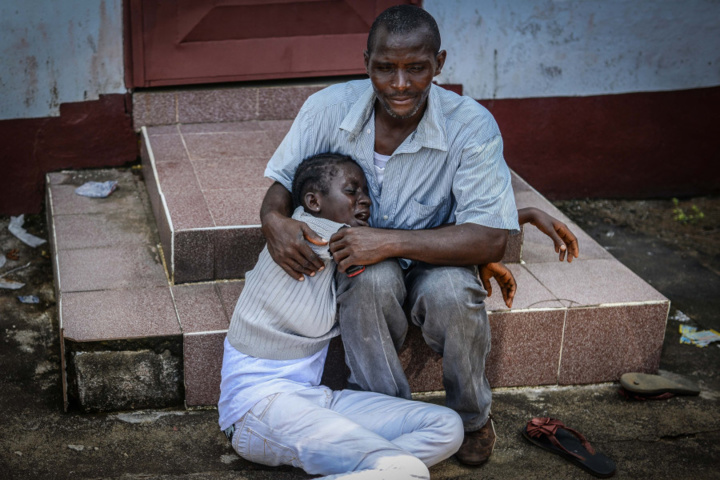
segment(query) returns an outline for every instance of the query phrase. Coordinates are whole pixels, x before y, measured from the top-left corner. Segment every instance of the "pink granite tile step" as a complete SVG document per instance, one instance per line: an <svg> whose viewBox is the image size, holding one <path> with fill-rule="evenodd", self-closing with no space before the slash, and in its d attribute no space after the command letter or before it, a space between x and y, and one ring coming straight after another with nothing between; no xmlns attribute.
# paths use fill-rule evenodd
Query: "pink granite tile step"
<svg viewBox="0 0 720 480"><path fill-rule="evenodd" d="M258 89L242 87L243 88L222 88L183 90L177 91L178 109L178 122L183 124L192 123L234 122L256 120Z"/></svg>
<svg viewBox="0 0 720 480"><path fill-rule="evenodd" d="M193 161L210 160L217 160L225 158L235 158L262 157L269 159L276 147L264 132L241 132L185 135L184 138L190 157Z"/></svg>
<svg viewBox="0 0 720 480"><path fill-rule="evenodd" d="M640 302L656 302L667 301L665 297L623 265L615 259L610 260L576 260L572 264L556 262L552 263L526 264L525 267L551 292L568 307L597 305L618 304Z"/></svg>
<svg viewBox="0 0 720 480"><path fill-rule="evenodd" d="M171 287L179 320L183 333L192 333L224 330L228 329L229 321L222 304L221 299L215 287L212 283L175 286Z"/></svg>
<svg viewBox="0 0 720 480"><path fill-rule="evenodd" d="M172 261L174 283L209 281L214 280L214 255L213 230L185 230L174 232L174 249Z"/></svg>
<svg viewBox="0 0 720 480"><path fill-rule="evenodd" d="M158 135L148 136L155 163L170 162L185 162L189 160L186 148L182 138L178 132L174 134Z"/></svg>
<svg viewBox="0 0 720 480"><path fill-rule="evenodd" d="M186 406L216 405L219 399L223 350L223 344L226 333L209 334L184 334L184 366Z"/></svg>
<svg viewBox="0 0 720 480"><path fill-rule="evenodd" d="M660 303L622 306L568 309L559 378L559 384L580 384L617 381L622 374L630 371L652 373L658 370L668 310L669 302L665 301Z"/></svg>
<svg viewBox="0 0 720 480"><path fill-rule="evenodd" d="M156 164L156 168L160 190L162 191L171 219L174 231L192 228L205 228L215 226L196 176L194 168L190 162L168 162Z"/></svg>
<svg viewBox="0 0 720 480"><path fill-rule="evenodd" d="M564 222L578 239L581 259L612 259L612 255L608 252L553 205L536 192L532 191L516 193L516 201L518 208L533 207L540 209ZM558 255L554 250L554 244L550 238L532 225L527 224L524 231L525 235L523 246L523 261L530 263L552 262L558 260Z"/></svg>
<svg viewBox="0 0 720 480"><path fill-rule="evenodd" d="M184 124L178 125L178 127L183 135L203 134L224 133L255 132L260 131L266 131L266 129L261 123L256 120L249 120L247 121L233 122L211 123Z"/></svg>
<svg viewBox="0 0 720 480"><path fill-rule="evenodd" d="M536 309L564 309L564 305L558 300L556 296L541 284L523 265L515 264L507 264L506 266L512 272L517 284L517 289L513 303L513 311L518 310L535 308ZM497 283L493 278L491 281L492 289L492 295L486 299L486 307L489 311L498 312L508 310L502 297L502 293Z"/></svg>
<svg viewBox="0 0 720 480"><path fill-rule="evenodd" d="M97 181L118 180L118 187L110 197L102 199L84 197L75 193L75 189L89 179L77 172L51 173L47 176L51 188L54 215L64 215L98 213L108 214L120 211L133 211L142 212L144 207L137 190L137 184L131 172L114 170L104 171L94 171L91 179Z"/></svg>
<svg viewBox="0 0 720 480"><path fill-rule="evenodd" d="M141 288L68 293L63 293L61 314L65 338L80 342L151 337L156 336L180 335L180 329L170 293L169 288L165 287Z"/></svg>
<svg viewBox="0 0 720 480"><path fill-rule="evenodd" d="M270 184L270 180L266 180L267 185L261 185L254 187L237 188L232 190L210 190L204 191L205 198L215 224L217 227L252 225L260 225L260 208L264 197Z"/></svg>
<svg viewBox="0 0 720 480"><path fill-rule="evenodd" d="M259 228L229 228L212 230L214 246L214 279L237 279L244 278L247 271L251 270L257 262L258 256L265 244L265 239Z"/></svg>
<svg viewBox="0 0 720 480"><path fill-rule="evenodd" d="M292 124L292 120L270 120L266 121L260 121L259 123L272 143L274 145L279 146L281 142L289 131Z"/></svg>
<svg viewBox="0 0 720 480"><path fill-rule="evenodd" d="M229 320L231 320L234 309L241 292L244 287L245 283L244 281L222 281L218 282L214 282L217 291L222 303L225 312Z"/></svg>
<svg viewBox="0 0 720 480"><path fill-rule="evenodd" d="M264 173L268 160L267 156L260 157L240 158L234 157L230 158L226 157L217 160L193 162L199 183L203 190L219 190L262 186L263 188L267 188L271 185L271 181L264 178Z"/></svg>
<svg viewBox="0 0 720 480"><path fill-rule="evenodd" d="M489 317L492 334L492 344L486 367L488 379L492 387L509 386L556 384L562 338L564 318L566 310L541 310L537 311L492 313Z"/></svg>
<svg viewBox="0 0 720 480"><path fill-rule="evenodd" d="M326 87L326 85L315 85L311 86L295 86L264 88L258 89L258 119L268 120L287 119L294 119L302 106L309 96Z"/></svg>
<svg viewBox="0 0 720 480"><path fill-rule="evenodd" d="M70 250L59 250L58 255L59 268L61 280L62 293L71 292L160 286L167 285L166 277L156 248L148 245L130 245L126 246L89 248Z"/></svg>
<svg viewBox="0 0 720 480"><path fill-rule="evenodd" d="M179 129L180 125L176 124L171 124L167 125L150 126L146 127L148 136L165 135L175 135L181 132Z"/></svg>
<svg viewBox="0 0 720 480"><path fill-rule="evenodd" d="M137 131L144 126L177 123L177 105L175 92L170 91L166 92L154 91L149 92L134 92L132 96L133 100L133 110L134 126Z"/></svg>
<svg viewBox="0 0 720 480"><path fill-rule="evenodd" d="M141 245L148 244L152 245L156 242L154 233L145 221L145 211L141 204L141 210L125 210L120 213L112 214L56 215L55 220L55 228L58 251L64 250L91 247L104 247L136 244Z"/></svg>

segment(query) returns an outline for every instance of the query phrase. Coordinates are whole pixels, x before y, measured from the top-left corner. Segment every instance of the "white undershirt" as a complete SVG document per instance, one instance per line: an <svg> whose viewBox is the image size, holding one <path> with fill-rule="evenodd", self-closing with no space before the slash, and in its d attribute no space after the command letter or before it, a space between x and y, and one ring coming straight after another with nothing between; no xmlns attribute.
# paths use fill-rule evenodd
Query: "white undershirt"
<svg viewBox="0 0 720 480"><path fill-rule="evenodd" d="M374 152L374 162L376 177L378 182L378 186L381 188L383 183L384 175L384 171L387 163L391 156L384 155L377 153L379 152Z"/></svg>

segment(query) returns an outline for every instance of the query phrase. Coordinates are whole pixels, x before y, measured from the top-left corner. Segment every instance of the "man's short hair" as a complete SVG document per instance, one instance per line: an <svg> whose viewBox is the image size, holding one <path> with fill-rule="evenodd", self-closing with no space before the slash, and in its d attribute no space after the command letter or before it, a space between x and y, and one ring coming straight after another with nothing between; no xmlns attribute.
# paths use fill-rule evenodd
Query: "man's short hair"
<svg viewBox="0 0 720 480"><path fill-rule="evenodd" d="M426 28L429 34L430 47L434 53L439 53L441 45L441 39L438 26L434 18L426 11L421 8L411 5L398 5L389 8L382 12L374 21L369 32L367 42L367 52L371 54L375 46L377 33L380 27L384 27L389 34L404 34L420 29Z"/></svg>
<svg viewBox="0 0 720 480"><path fill-rule="evenodd" d="M308 190L320 193L324 195L328 195L331 181L334 176L337 175L339 166L346 163L352 163L360 168L358 164L349 156L337 153L323 153L314 155L302 161L296 170L292 185L292 195L294 207L304 206L303 199Z"/></svg>

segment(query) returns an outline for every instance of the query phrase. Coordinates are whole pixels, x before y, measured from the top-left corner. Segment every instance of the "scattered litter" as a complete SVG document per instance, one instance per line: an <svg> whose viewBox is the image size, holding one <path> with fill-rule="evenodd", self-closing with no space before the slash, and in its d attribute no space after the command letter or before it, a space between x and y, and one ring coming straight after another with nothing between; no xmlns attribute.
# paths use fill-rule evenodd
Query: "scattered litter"
<svg viewBox="0 0 720 480"><path fill-rule="evenodd" d="M615 233L614 231L610 231L606 232L606 237L609 237L610 238L614 237Z"/></svg>
<svg viewBox="0 0 720 480"><path fill-rule="evenodd" d="M669 319L674 320L680 322L685 323L692 319L681 311L677 310L676 313Z"/></svg>
<svg viewBox="0 0 720 480"><path fill-rule="evenodd" d="M46 242L46 240L40 238L26 232L27 231L23 228L24 220L24 214L14 217L11 216L11 219L8 228L10 232L24 243L34 248Z"/></svg>
<svg viewBox="0 0 720 480"><path fill-rule="evenodd" d="M23 455L21 451L15 451L14 453L19 456L22 456Z"/></svg>
<svg viewBox="0 0 720 480"><path fill-rule="evenodd" d="M85 446L81 445L77 445L69 444L67 445L69 449L77 451L83 451L85 448Z"/></svg>
<svg viewBox="0 0 720 480"><path fill-rule="evenodd" d="M22 266L17 267L11 270L9 270L5 272L0 275L0 279L5 276L11 273L27 268L31 265L31 262L28 262L28 263Z"/></svg>
<svg viewBox="0 0 720 480"><path fill-rule="evenodd" d="M39 297L33 295L30 295L26 296L19 296L17 297L21 303L30 304L37 304L41 303Z"/></svg>
<svg viewBox="0 0 720 480"><path fill-rule="evenodd" d="M240 457L236 455L221 455L220 460L223 463L228 465L238 460L239 460Z"/></svg>
<svg viewBox="0 0 720 480"><path fill-rule="evenodd" d="M5 289L16 290L21 288L25 286L25 284L23 283L11 281L4 280L3 278L0 278L0 288Z"/></svg>
<svg viewBox="0 0 720 480"><path fill-rule="evenodd" d="M96 198L103 198L107 197L119 186L117 181L111 180L113 181L100 182L90 181L75 189L75 193L82 196Z"/></svg>
<svg viewBox="0 0 720 480"><path fill-rule="evenodd" d="M702 348L707 347L709 344L720 340L720 333L712 329L708 330L697 331L696 327L684 325L680 325L679 332L681 333L680 344L690 344Z"/></svg>

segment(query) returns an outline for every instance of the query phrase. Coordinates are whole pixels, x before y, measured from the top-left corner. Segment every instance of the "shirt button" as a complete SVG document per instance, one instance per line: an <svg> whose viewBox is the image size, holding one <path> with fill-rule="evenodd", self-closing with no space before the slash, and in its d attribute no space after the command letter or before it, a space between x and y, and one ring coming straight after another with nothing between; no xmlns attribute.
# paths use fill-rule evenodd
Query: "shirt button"
<svg viewBox="0 0 720 480"><path fill-rule="evenodd" d="M389 216L388 218L388 215L384 215L383 218L384 220L388 220Z"/></svg>
<svg viewBox="0 0 720 480"><path fill-rule="evenodd" d="M371 134L371 130L369 128L367 131L367 134Z"/></svg>

